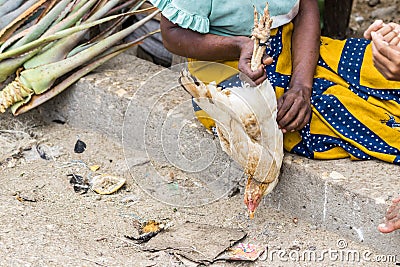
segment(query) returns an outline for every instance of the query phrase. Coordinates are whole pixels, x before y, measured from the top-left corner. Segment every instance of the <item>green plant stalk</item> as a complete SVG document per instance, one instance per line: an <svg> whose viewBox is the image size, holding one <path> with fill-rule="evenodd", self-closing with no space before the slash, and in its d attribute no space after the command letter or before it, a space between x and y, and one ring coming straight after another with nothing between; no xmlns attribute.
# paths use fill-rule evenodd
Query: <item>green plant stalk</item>
<svg viewBox="0 0 400 267"><path fill-rule="evenodd" d="M34 4L5 27L0 29L0 45L10 38L16 40L23 36L27 29L28 28L37 23L40 18L39 13L45 14L51 9L50 7L45 9L41 12L40 9L46 2L51 1L49 6L53 6L53 4L58 0L37 0ZM19 38L12 37L13 34ZM18 30L18 33L15 32Z"/></svg>
<svg viewBox="0 0 400 267"><path fill-rule="evenodd" d="M24 54L21 56L13 58L0 61L0 83L6 80L8 76L12 74L28 60L35 56L41 49L45 45L42 45L37 48ZM55 30L60 29L62 30L69 27L74 24L95 4L96 0L91 0L91 2L87 3L79 12L75 12L71 17L67 17L66 19L62 21L56 26L50 29L44 33L44 37L54 32ZM15 45L8 51L12 51L16 49L29 43L28 41L34 37L31 35L35 35L35 31L31 31L23 38L19 40L23 41L17 45ZM49 13L42 20L48 17L48 19L44 23L46 26L50 22L57 18L59 12ZM65 7L63 1L63 5L59 7L57 5L57 12L59 8ZM41 26L45 26L40 24L42 32L46 29ZM44 48L49 49L49 46Z"/></svg>
<svg viewBox="0 0 400 267"><path fill-rule="evenodd" d="M70 57L94 45L98 39L99 40L104 39L114 33L122 23L126 21L127 17L123 17L111 25L94 38L87 42L76 47L72 50L70 52L67 57ZM133 0L135 1L130 1L130 4L137 2L139 2L133 7L128 11L135 11L140 8L140 6L147 0ZM115 8L108 13L110 13L114 10L116 13L116 9L126 7L126 3L122 5Z"/></svg>
<svg viewBox="0 0 400 267"><path fill-rule="evenodd" d="M144 10L135 11L107 17L93 22L81 25L76 26L60 31L48 36L40 38L36 40L15 49L1 53L0 54L0 60L2 60L20 55L50 42L66 37L72 34L103 23L125 16L142 13L148 11L144 8Z"/></svg>
<svg viewBox="0 0 400 267"><path fill-rule="evenodd" d="M4 28L16 18L27 10L34 4L35 4L36 0L29 0L19 7L11 12L8 13L4 15L2 15L2 19L0 21L0 29Z"/></svg>
<svg viewBox="0 0 400 267"><path fill-rule="evenodd" d="M88 29L82 31L75 33L72 35L64 38L60 40L49 49L44 49L43 48L44 52L36 56L25 62L24 67L26 69L30 69L38 66L47 64L58 61L64 59L71 50L73 48L80 42L82 38L88 31ZM116 5L118 4L119 0L111 0L106 3L103 8L99 10L88 19L86 23L91 22L97 20L101 18L110 10Z"/></svg>
<svg viewBox="0 0 400 267"><path fill-rule="evenodd" d="M74 56L61 61L22 71L19 76L11 83L6 86L0 93L0 112L4 112L9 107L18 102L30 97L34 94L40 94L48 90L52 86L56 79L77 68L85 64L109 49L132 32L143 25L160 12L157 10L140 21L121 31L99 42L95 45L82 52L79 53Z"/></svg>
<svg viewBox="0 0 400 267"><path fill-rule="evenodd" d="M0 62L0 82L4 82L9 76L15 73L15 71L27 61L33 57L39 52L41 48L40 47L31 51L20 56L19 57L6 59Z"/></svg>
<svg viewBox="0 0 400 267"><path fill-rule="evenodd" d="M56 12L50 12L35 25L29 31L23 38L27 39L31 41L36 40L40 35L41 38L52 35L57 32L62 30L67 29L74 25L83 17L98 0L91 0L90 4L80 6L79 12L70 13L67 18L67 14L63 14L72 7L64 8L62 15L61 15ZM20 37L18 33L16 36L9 39L1 46L0 52L3 53L7 47L14 43L16 38ZM15 44L11 46L13 47L7 49L7 51L11 51L17 48L29 43L25 41L19 41ZM77 0L62 0L69 2L70 5L74 3ZM46 28L45 26L48 26L48 22L54 22L51 26ZM89 1L86 0L79 3L86 3ZM36 30L37 25L41 26ZM44 21L42 25L40 25L42 20ZM39 32L39 36L37 36Z"/></svg>
<svg viewBox="0 0 400 267"><path fill-rule="evenodd" d="M148 37L160 31L159 30L147 34L131 42L114 47L111 48L105 52L101 55L97 57L91 62L73 73L64 79L58 84L49 90L42 94L29 97L15 104L11 108L11 112L15 115L19 115L24 113L42 104L62 92L78 80L93 70L112 58L120 54L130 48L138 44L143 40ZM25 105L23 104L28 103Z"/></svg>
<svg viewBox="0 0 400 267"><path fill-rule="evenodd" d="M62 12L70 2L70 0L62 0L54 7L50 10L48 14L41 19L36 25L32 27L28 33L9 48L9 49L13 49L17 47L19 47L40 37L57 18Z"/></svg>
<svg viewBox="0 0 400 267"><path fill-rule="evenodd" d="M23 45L33 40L38 38L60 14L66 7L70 2L70 0L62 0L42 19L33 27L29 31L26 35L13 45L12 45L10 49ZM0 82L4 81L12 74L25 62L34 56L34 55L40 50L36 49L17 58L7 59L0 62ZM1 48L1 50L4 49L4 46L7 46L7 41Z"/></svg>
<svg viewBox="0 0 400 267"><path fill-rule="evenodd" d="M126 7L130 7L133 4L139 2L139 0L128 0L130 1L125 1L125 3L121 4L122 5L116 7L115 9L111 10L110 11L107 15L111 15L114 14L120 10ZM142 1L136 5L138 6L139 7L146 1Z"/></svg>
<svg viewBox="0 0 400 267"><path fill-rule="evenodd" d="M67 16L69 16L73 15L76 11L81 9L88 1L89 0L80 0L82 1L74 0L70 0L70 4L67 7L61 14L58 19L54 21L52 25L49 28L54 30L48 34L56 32L59 30L58 27L52 28L57 25L58 25L60 21L64 20ZM64 30L67 27L63 27Z"/></svg>
<svg viewBox="0 0 400 267"><path fill-rule="evenodd" d="M99 0L90 0L88 1L86 0L79 3L79 4L83 3L81 4L83 5L79 5L79 10L76 10L72 11L63 19L50 27L48 31L46 31L43 35L43 37L45 37L65 29L67 29L72 26L73 26L79 22L90 10L96 3Z"/></svg>
<svg viewBox="0 0 400 267"><path fill-rule="evenodd" d="M61 61L37 67L38 68L24 70L20 75L20 79L24 86L34 90L35 94L39 94L49 89L56 79L91 60L117 43L158 14L160 11L155 11L142 20L123 30L114 34L106 39L100 41L93 46L71 57L65 59Z"/></svg>
<svg viewBox="0 0 400 267"><path fill-rule="evenodd" d="M7 1L7 2L0 6L0 17L2 17L8 13L18 8L23 2L23 0L10 0L12 1Z"/></svg>

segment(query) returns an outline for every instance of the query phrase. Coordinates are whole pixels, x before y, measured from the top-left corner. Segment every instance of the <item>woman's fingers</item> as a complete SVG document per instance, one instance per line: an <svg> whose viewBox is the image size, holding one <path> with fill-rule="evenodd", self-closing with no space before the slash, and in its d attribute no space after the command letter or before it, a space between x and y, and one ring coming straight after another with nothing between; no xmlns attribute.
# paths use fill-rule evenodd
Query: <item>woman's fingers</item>
<svg viewBox="0 0 400 267"><path fill-rule="evenodd" d="M392 22L388 23L388 25L389 25L395 30L393 31L397 31L397 33L400 33L400 25L396 23Z"/></svg>
<svg viewBox="0 0 400 267"><path fill-rule="evenodd" d="M392 30L390 31L385 34L380 34L383 36L383 40L388 43L391 43L394 38L398 37L398 33L397 33ZM378 32L379 34L379 31Z"/></svg>
<svg viewBox="0 0 400 267"><path fill-rule="evenodd" d="M299 103L298 101L295 101L285 113L285 114L278 122L282 130L283 128L284 132L292 132L297 130L301 130L308 122L310 117L311 112L311 108L303 103Z"/></svg>
<svg viewBox="0 0 400 267"><path fill-rule="evenodd" d="M383 24L383 21L381 20L376 20L373 24L372 23L364 33L364 38L371 40L370 39L372 38L371 35L372 32L375 32L381 28Z"/></svg>
<svg viewBox="0 0 400 267"><path fill-rule="evenodd" d="M397 36L393 38L389 43L391 46L398 46L400 42L400 37L398 36Z"/></svg>
<svg viewBox="0 0 400 267"><path fill-rule="evenodd" d="M278 108L277 121L279 126L282 130L283 133L288 132L299 130L303 128L309 121L311 113L311 107L309 101L306 101L301 95L300 97L294 93L287 93L278 100Z"/></svg>
<svg viewBox="0 0 400 267"><path fill-rule="evenodd" d="M383 40L383 38L380 34L372 33L372 47L373 59L375 67L381 72L384 77L390 80L400 80L400 46L393 46Z"/></svg>
<svg viewBox="0 0 400 267"><path fill-rule="evenodd" d="M267 55L265 56L264 56L263 60L263 64L266 65L271 65L273 62L273 58Z"/></svg>
<svg viewBox="0 0 400 267"><path fill-rule="evenodd" d="M394 33L393 31L394 29L388 24L382 24L382 27L379 29L375 31L373 31L383 36L384 37L389 34Z"/></svg>
<svg viewBox="0 0 400 267"><path fill-rule="evenodd" d="M252 86L255 86L261 84L267 77L264 68L262 67L254 71L251 70L250 67L246 68L245 67L241 68L240 67L238 68L242 71L239 74L239 79L248 83Z"/></svg>

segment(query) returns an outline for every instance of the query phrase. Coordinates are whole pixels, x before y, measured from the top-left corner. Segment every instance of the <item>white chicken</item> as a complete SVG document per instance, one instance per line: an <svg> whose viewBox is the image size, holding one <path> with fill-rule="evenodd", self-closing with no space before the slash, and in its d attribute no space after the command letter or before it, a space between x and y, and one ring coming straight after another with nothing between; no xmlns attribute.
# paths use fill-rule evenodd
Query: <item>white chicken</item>
<svg viewBox="0 0 400 267"><path fill-rule="evenodd" d="M242 81L242 87L234 87L221 90L214 82L207 85L197 80L186 71L182 71L180 81L185 90L193 96L196 103L215 120L217 133L223 150L240 164L248 178L244 195L244 201L248 209L250 218L254 218L254 213L263 196L271 192L278 182L278 178L283 158L283 135L276 122L277 112L277 103L274 90L267 78L260 86L253 87ZM267 3L262 17L258 21L258 14L255 9L255 25L252 35L254 42L254 50L251 65L253 70L260 66L262 57L265 52L265 44L269 38L272 20L270 19Z"/></svg>

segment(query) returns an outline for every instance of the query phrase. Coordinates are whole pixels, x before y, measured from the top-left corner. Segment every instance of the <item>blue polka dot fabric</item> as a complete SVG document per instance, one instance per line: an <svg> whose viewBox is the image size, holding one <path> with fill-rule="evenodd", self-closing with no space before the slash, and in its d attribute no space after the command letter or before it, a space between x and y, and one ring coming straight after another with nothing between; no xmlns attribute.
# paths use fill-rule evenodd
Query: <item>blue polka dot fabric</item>
<svg viewBox="0 0 400 267"><path fill-rule="evenodd" d="M321 52L313 85L311 100L313 114L310 122L299 132L285 134L285 147L288 151L311 158L330 159L349 157L355 160L378 159L398 164L400 160L400 82L388 82L375 68L372 63L370 44L369 40L352 38L342 41L321 37ZM276 90L278 98L289 89L291 70L286 69L286 75L284 65L289 65L291 55L285 52L291 30L281 27L272 39L267 53L274 58L274 63L266 67L268 78ZM277 92L280 87L282 91L281 95Z"/></svg>
<svg viewBox="0 0 400 267"><path fill-rule="evenodd" d="M344 41L321 37L320 55L313 84L311 100L312 114L311 120L301 131L284 134L284 145L286 150L309 158L322 159L335 159L348 157L355 160L378 159L400 165L400 82L391 82L386 80L376 69L373 65L370 41L352 38ZM288 24L279 28L272 34L266 53L274 59L273 63L265 67L268 78L276 91L277 99L290 89L290 84L292 68L291 57L291 36L293 28L293 24ZM240 86L241 82L237 74L219 84L223 88Z"/></svg>

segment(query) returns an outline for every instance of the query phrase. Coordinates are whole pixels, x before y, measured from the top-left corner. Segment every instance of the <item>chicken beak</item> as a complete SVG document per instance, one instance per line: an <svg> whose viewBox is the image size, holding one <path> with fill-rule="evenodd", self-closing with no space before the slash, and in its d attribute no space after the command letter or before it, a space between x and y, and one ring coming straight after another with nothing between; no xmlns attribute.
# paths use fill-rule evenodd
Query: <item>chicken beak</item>
<svg viewBox="0 0 400 267"><path fill-rule="evenodd" d="M254 214L256 211L256 209L258 205L258 201L251 200L247 200L246 202L245 200L246 207L247 205L247 211L248 209L250 219L254 219Z"/></svg>
<svg viewBox="0 0 400 267"><path fill-rule="evenodd" d="M255 211L249 211L249 217L250 219L254 219L254 215Z"/></svg>

